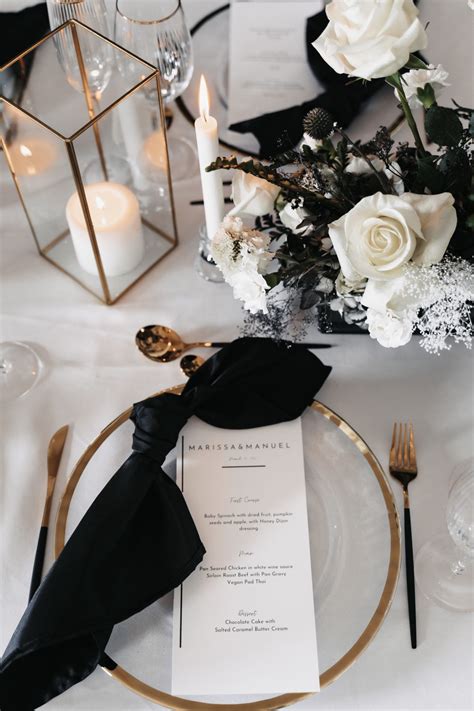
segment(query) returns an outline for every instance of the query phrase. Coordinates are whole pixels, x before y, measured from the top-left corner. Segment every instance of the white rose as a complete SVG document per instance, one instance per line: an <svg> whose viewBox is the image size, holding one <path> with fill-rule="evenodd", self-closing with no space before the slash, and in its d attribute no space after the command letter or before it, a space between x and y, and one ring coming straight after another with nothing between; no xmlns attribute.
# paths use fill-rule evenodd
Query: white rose
<svg viewBox="0 0 474 711"><path fill-rule="evenodd" d="M389 348L395 348L407 344L411 339L413 331L413 322L409 317L404 314L394 313L390 311L380 312L369 308L366 315L366 321L370 336L378 341L380 345Z"/></svg>
<svg viewBox="0 0 474 711"><path fill-rule="evenodd" d="M388 168L381 159L376 157L369 159L375 169L379 172L383 172L392 183L394 189L397 195L402 195L404 191L404 184L401 176L402 172L400 166L396 161L392 161ZM356 175L362 175L371 173L370 167L363 158L352 155L346 168L346 172Z"/></svg>
<svg viewBox="0 0 474 711"><path fill-rule="evenodd" d="M369 79L385 77L395 73L407 63L410 53L427 47L427 36L418 18L418 12L412 0L333 0L326 7L329 24L313 45L325 60L337 73Z"/></svg>
<svg viewBox="0 0 474 711"><path fill-rule="evenodd" d="M402 82L405 95L411 108L415 109L423 105L418 96L418 89L424 89L427 84L430 84L434 92L436 100L438 99L441 93L443 87L449 86L447 81L449 75L440 64L435 67L431 64L425 69L413 69L403 74ZM400 101L398 90L394 89L395 98Z"/></svg>
<svg viewBox="0 0 474 711"><path fill-rule="evenodd" d="M278 187L261 178L239 171L234 173L232 184L232 196L235 206L231 211L231 214L244 214L256 216L267 214L272 212L274 207L274 203L280 191Z"/></svg>
<svg viewBox="0 0 474 711"><path fill-rule="evenodd" d="M244 308L254 315L259 312L268 313L266 301L266 291L269 288L263 277L255 271L240 271L231 275L227 280L228 284L233 288L234 298L244 301Z"/></svg>
<svg viewBox="0 0 474 711"><path fill-rule="evenodd" d="M402 196L388 195L379 192L361 200L348 213L329 225L329 233L343 273L347 280L356 281L363 277L386 280L401 276L403 265L411 260L415 263L427 265L437 263L442 259L457 224L457 215L453 206L454 198L449 192L436 195L419 195L405 192Z"/></svg>
<svg viewBox="0 0 474 711"><path fill-rule="evenodd" d="M291 203L287 203L282 211L280 211L279 216L282 223L289 229L296 234L303 234L308 230L309 226L298 227L309 215L309 212L301 206L294 208Z"/></svg>

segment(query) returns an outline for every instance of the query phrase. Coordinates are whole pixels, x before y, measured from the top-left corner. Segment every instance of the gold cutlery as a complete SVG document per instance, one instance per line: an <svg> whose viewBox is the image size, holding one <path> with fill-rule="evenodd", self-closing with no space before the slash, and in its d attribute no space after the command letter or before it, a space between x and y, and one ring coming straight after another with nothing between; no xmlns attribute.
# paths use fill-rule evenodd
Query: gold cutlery
<svg viewBox="0 0 474 711"><path fill-rule="evenodd" d="M161 325L150 325L142 328L137 332L135 340L136 344L141 352L148 358L154 361L163 363L172 361L180 357L183 353L192 348L200 347L209 348L213 347L219 348L226 344L222 342L197 342L188 344L184 342L179 334L172 329Z"/></svg>
<svg viewBox="0 0 474 711"><path fill-rule="evenodd" d="M190 343L185 343L177 332L170 328L160 325L149 325L141 328L137 333L135 339L136 344L139 349L147 358L156 362L164 363L173 361L181 357L183 353L193 348L221 348L229 342L213 342L209 341ZM331 348L330 344L303 343L307 348L314 349L320 349Z"/></svg>
<svg viewBox="0 0 474 711"><path fill-rule="evenodd" d="M52 500L61 458L69 428L67 425L60 428L51 438L48 446L47 459L47 487L42 520L37 544L30 586L28 602L30 601L39 586L41 582L51 508Z"/></svg>
<svg viewBox="0 0 474 711"><path fill-rule="evenodd" d="M408 485L417 475L416 453L414 439L414 433L412 424L394 424L389 461L389 473L400 482L403 488L404 514L405 554L408 604L411 644L414 650L417 646L416 612L413 549Z"/></svg>
<svg viewBox="0 0 474 711"><path fill-rule="evenodd" d="M203 357L193 354L189 354L182 357L180 361L180 366L181 370L186 377L190 377L202 366L205 361Z"/></svg>

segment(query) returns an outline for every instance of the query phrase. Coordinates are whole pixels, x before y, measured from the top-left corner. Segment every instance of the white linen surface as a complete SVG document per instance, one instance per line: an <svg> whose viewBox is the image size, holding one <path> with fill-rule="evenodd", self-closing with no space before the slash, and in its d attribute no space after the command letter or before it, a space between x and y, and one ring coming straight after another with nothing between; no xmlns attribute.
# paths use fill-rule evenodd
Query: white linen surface
<svg viewBox="0 0 474 711"><path fill-rule="evenodd" d="M143 359L134 345L134 334L139 326L155 322L175 327L188 341L202 338L224 340L237 336L242 314L228 287L204 282L193 268L202 209L188 204L201 196L198 176L174 188L181 245L113 307L104 306L67 277L39 257L1 160L1 282L2 340L23 340L33 345L46 363L41 381L28 396L2 409L1 545L1 650L5 647L25 607L46 481L46 453L49 437L61 424L72 424L59 475L53 506L53 519L67 477L75 460L100 429L126 407L158 390L182 381L178 363L159 366ZM366 336L313 335L338 346L321 354L321 359L335 368L319 398L352 423L386 466L392 421L410 419L415 425L420 474L411 486L412 520L415 552L443 526L450 472L456 463L472 455L472 353L460 346L438 357L426 355L415 340L400 350L385 350ZM426 601L419 590L417 600L419 647L415 652L410 649L404 567L392 608L378 636L353 667L317 697L298 704L298 708L332 711L472 709L472 617L443 610ZM468 71L459 75L468 60L471 14L464 0L445 1L422 2L423 18L431 20L429 58L452 71L449 95L469 103ZM53 711L127 711L157 708L97 670L92 676L46 706ZM190 23L220 3L186 0L185 5ZM191 128L177 112L173 131L181 130L192 137ZM51 565L53 538L50 534L46 565ZM394 492L401 511L401 490L395 481Z"/></svg>

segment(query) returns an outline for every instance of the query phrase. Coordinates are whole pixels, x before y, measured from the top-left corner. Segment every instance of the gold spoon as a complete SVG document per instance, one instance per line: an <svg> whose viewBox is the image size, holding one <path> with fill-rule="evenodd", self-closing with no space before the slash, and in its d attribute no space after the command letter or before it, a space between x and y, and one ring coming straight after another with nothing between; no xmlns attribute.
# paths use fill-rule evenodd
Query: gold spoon
<svg viewBox="0 0 474 711"><path fill-rule="evenodd" d="M141 352L148 358L156 362L166 363L178 359L183 353L192 348L200 347L211 348L220 348L226 344L222 342L198 342L189 344L185 343L177 332L170 328L160 325L150 325L141 328L136 335L135 342Z"/></svg>
<svg viewBox="0 0 474 711"><path fill-rule="evenodd" d="M160 325L149 325L141 328L137 333L135 339L136 344L140 351L149 359L155 362L164 363L170 362L179 358L188 350L199 347L204 348L220 348L228 344L228 342L210 342L210 341L190 343L185 343L177 332L170 328ZM332 344L320 343L303 343L308 349L321 349L330 348Z"/></svg>
<svg viewBox="0 0 474 711"><path fill-rule="evenodd" d="M190 377L204 364L205 360L203 357L193 354L189 354L182 357L180 361L180 366L181 370L186 377Z"/></svg>

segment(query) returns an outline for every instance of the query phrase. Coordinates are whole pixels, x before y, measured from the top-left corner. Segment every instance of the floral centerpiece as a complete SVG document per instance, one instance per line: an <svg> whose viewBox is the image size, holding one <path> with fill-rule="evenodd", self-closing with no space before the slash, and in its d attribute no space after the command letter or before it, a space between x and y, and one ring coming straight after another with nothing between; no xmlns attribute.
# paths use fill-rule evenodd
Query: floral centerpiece
<svg viewBox="0 0 474 711"><path fill-rule="evenodd" d="M413 53L426 48L427 36L412 0L378 0L367 18L366 3L355 3L350 0L334 0L325 8L330 22L314 46L333 69L361 82L383 77L392 88L413 136L413 143L396 143L383 125L366 144L350 138L323 108L313 109L304 119L304 138L300 146L264 163L253 159L239 161L234 157L219 157L207 170L235 169L232 198L235 204L213 239L213 257L236 296L252 314L267 314L274 294L297 293L300 309L330 309L339 313L344 320L365 329L384 347L404 346L417 331L426 350L434 353L450 347L450 340L471 345L471 302L474 298L474 197L472 184L474 112L453 102L452 108L438 105L439 92L449 84L446 70L426 63ZM412 110L424 108L424 126L427 140L423 141ZM257 217L256 225L246 226L240 215Z"/></svg>

